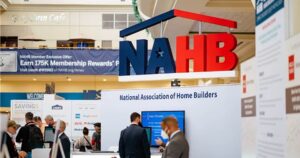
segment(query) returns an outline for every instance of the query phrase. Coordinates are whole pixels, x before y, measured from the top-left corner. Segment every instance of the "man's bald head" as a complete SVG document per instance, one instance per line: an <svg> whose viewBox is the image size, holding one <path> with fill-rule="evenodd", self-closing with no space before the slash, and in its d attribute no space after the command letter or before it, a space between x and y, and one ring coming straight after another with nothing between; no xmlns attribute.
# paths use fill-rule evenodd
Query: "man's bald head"
<svg viewBox="0 0 300 158"><path fill-rule="evenodd" d="M163 119L161 124L164 129L165 127L178 129L179 125L178 124L178 120L174 117L171 116L167 117Z"/></svg>
<svg viewBox="0 0 300 158"><path fill-rule="evenodd" d="M64 130L66 129L66 124L62 119L60 122L60 128Z"/></svg>

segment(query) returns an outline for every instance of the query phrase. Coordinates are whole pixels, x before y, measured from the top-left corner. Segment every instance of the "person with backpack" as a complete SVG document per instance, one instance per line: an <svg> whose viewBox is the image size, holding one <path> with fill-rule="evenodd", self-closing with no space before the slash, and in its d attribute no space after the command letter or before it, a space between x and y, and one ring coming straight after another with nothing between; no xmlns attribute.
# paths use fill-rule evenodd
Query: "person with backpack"
<svg viewBox="0 0 300 158"><path fill-rule="evenodd" d="M27 158L31 158L31 155L32 149L41 148L43 148L43 136L41 131L35 124L33 120L33 113L29 112L28 111L25 115L25 117L26 125L22 127L21 128L16 138L16 141L22 143L21 147L21 151L23 151L27 153Z"/></svg>
<svg viewBox="0 0 300 158"><path fill-rule="evenodd" d="M83 137L79 138L75 143L75 148L78 149L80 150L78 151L84 152L87 150L85 149L91 150L92 148L90 135L89 137L89 129L86 127L84 127L83 130Z"/></svg>

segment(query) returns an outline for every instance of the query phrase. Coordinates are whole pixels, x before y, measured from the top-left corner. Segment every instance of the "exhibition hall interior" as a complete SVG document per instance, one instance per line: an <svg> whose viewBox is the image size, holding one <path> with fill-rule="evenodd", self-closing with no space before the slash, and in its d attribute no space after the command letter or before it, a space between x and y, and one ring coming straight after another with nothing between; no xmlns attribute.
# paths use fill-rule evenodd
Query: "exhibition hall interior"
<svg viewBox="0 0 300 158"><path fill-rule="evenodd" d="M300 0L295 0L0 0L0 158L232 158L299 158L300 149Z"/></svg>

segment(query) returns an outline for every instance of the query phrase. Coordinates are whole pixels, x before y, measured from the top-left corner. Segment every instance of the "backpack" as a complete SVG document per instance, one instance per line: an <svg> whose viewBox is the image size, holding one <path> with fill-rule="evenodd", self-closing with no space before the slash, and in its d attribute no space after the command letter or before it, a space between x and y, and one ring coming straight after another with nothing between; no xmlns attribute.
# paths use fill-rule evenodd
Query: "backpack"
<svg viewBox="0 0 300 158"><path fill-rule="evenodd" d="M79 150L81 152L86 152L86 149L91 150L92 150L92 146L88 139L85 137L84 136L84 141L85 141L89 144L87 145L83 145L85 144L84 142L82 146L81 144Z"/></svg>
<svg viewBox="0 0 300 158"><path fill-rule="evenodd" d="M31 150L37 148L43 148L43 136L39 128L34 125L30 125L29 127L28 125L29 133L29 137L28 141L29 147Z"/></svg>

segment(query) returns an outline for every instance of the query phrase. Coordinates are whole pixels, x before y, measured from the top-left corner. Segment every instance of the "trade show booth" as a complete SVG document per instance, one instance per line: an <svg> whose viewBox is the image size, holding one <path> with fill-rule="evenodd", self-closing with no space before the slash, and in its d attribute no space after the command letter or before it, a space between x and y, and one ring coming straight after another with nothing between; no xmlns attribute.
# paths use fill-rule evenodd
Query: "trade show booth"
<svg viewBox="0 0 300 158"><path fill-rule="evenodd" d="M151 151L155 155L160 153L154 140L161 137L161 129L160 124L163 118L169 116L173 116L178 119L180 128L185 134L190 146L190 157L204 157L217 158L222 156L234 158L239 158L241 141L240 136L241 132L240 101L240 85L213 85L209 86L183 87L148 89L114 90L101 92L101 100L95 100L91 101L87 100L55 100L54 95L45 95L44 100L14 100L12 104L12 113L11 118L15 120L22 120L26 112L30 111L37 115L44 117L50 113L56 120L60 119L67 122L66 134L74 141L81 136L83 127L88 127L92 132L94 122L101 122L101 144L103 152L117 152L118 145L121 131L125 128L130 125L130 114L133 112L141 113L142 123L144 127L149 127L148 136L152 147ZM106 155L107 153L79 153L74 150L74 157L85 157L85 155ZM108 153L110 156L118 155L115 153Z"/></svg>
<svg viewBox="0 0 300 158"><path fill-rule="evenodd" d="M181 0L160 1L138 0L89 0L89 2L80 0L29 0L0 0L1 18L0 45L0 157L43 158L57 158L57 153L66 158L120 158L149 156L149 147L152 158L299 158L300 152L300 28L299 13L300 0Z"/></svg>

